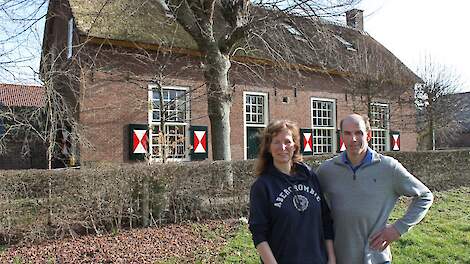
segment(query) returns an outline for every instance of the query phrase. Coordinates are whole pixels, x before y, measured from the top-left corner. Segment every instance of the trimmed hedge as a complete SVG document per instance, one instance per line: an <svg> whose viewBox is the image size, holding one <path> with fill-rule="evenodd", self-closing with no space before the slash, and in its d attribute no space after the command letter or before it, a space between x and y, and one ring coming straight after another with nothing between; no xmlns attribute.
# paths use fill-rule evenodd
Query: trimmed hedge
<svg viewBox="0 0 470 264"><path fill-rule="evenodd" d="M431 151L421 152L387 152L385 154L393 157L402 163L410 172L428 186L432 190L440 191L450 189L461 186L470 186L470 149L466 150ZM311 158L307 158L305 161L313 167L317 167L321 162L329 158L333 157L333 155L323 155Z"/></svg>
<svg viewBox="0 0 470 264"><path fill-rule="evenodd" d="M0 236L3 243L25 242L85 233L100 233L125 228L188 220L198 220L208 218L223 218L247 215L249 188L254 179L252 175L254 160L226 162L195 162L185 163L117 165L101 166L76 170L38 170L2 171L0 177L0 210L2 214L0 221ZM407 152L387 153L398 159L415 175L433 190L441 190L463 185L470 185L470 151L449 151L447 152ZM306 162L315 167L322 161L332 156L324 155L307 158ZM229 180L233 175L233 181Z"/></svg>

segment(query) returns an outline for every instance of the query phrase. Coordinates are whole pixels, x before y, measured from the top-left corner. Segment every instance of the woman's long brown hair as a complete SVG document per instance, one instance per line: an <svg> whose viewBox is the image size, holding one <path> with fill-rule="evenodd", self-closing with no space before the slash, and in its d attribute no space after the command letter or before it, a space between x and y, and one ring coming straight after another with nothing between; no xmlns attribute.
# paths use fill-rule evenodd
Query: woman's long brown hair
<svg viewBox="0 0 470 264"><path fill-rule="evenodd" d="M302 157L300 153L300 134L298 126L294 122L287 120L277 120L270 123L264 130L263 135L261 140L261 144L258 156L255 167L255 175L259 176L263 174L266 170L273 162L273 158L270 152L270 145L273 139L276 135L282 131L286 130L291 131L294 142L295 150L292 158L293 164L302 161Z"/></svg>

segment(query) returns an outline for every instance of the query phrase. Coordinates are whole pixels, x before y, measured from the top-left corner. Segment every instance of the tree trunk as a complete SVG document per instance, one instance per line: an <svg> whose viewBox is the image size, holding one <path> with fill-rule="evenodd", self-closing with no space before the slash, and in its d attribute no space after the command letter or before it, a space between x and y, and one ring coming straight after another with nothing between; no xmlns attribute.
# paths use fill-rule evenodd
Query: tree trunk
<svg viewBox="0 0 470 264"><path fill-rule="evenodd" d="M230 67L230 63L229 56L221 53L216 45L213 47L209 48L206 54L205 61L204 75L206 81L208 101L208 113L211 125L211 132L212 152L214 160L231 160L230 143L230 113L232 96L229 84L228 71Z"/></svg>
<svg viewBox="0 0 470 264"><path fill-rule="evenodd" d="M230 127L230 112L232 101L232 95L229 83L228 71L230 67L230 63L229 56L221 53L215 44L214 47L208 51L205 60L204 76L206 81L208 101L208 111L211 127L211 136L213 160L222 160L231 161ZM225 171L224 169L224 175L220 175L229 189L233 188L233 174L230 163Z"/></svg>
<svg viewBox="0 0 470 264"><path fill-rule="evenodd" d="M150 217L149 219L150 213L150 197L149 182L149 178L146 174L143 177L143 186L142 190L143 194L142 201L142 223L144 227L148 227L150 224Z"/></svg>
<svg viewBox="0 0 470 264"><path fill-rule="evenodd" d="M430 139L429 144L430 148L428 149L434 150L436 149L435 142L435 133L434 120L432 117L429 121L429 125Z"/></svg>
<svg viewBox="0 0 470 264"><path fill-rule="evenodd" d="M427 149L430 150L435 150L435 140L434 142L435 133L434 135L435 126L434 122L435 118L434 112L434 108L432 104L429 104L426 109L426 116L427 128L429 131L429 136L427 142Z"/></svg>

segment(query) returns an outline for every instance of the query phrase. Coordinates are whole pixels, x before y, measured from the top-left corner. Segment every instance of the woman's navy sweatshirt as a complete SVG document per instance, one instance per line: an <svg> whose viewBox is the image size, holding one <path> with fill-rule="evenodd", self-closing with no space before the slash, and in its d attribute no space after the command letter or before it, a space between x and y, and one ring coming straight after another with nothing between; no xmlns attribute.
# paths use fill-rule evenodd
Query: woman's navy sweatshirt
<svg viewBox="0 0 470 264"><path fill-rule="evenodd" d="M295 174L290 176L281 172L271 165L264 174L259 177L252 185L250 193L250 209L249 226L255 246L264 241L268 243L278 263L283 264L320 264L327 263L327 256L325 244L325 239L334 239L332 220L328 207L321 192L319 183L315 174L308 166L298 162L295 166Z"/></svg>

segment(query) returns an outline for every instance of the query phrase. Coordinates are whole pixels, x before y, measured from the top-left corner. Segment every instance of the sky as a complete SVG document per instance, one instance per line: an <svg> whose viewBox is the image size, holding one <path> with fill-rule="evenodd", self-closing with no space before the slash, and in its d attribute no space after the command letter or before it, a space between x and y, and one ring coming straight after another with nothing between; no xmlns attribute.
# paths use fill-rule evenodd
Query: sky
<svg viewBox="0 0 470 264"><path fill-rule="evenodd" d="M432 61L446 66L457 74L463 84L458 92L470 92L470 28L470 0L363 0L358 7L364 11L364 30L383 45L403 62L412 70L416 71L425 56L430 56Z"/></svg>
<svg viewBox="0 0 470 264"><path fill-rule="evenodd" d="M47 4L42 4L44 0L30 0L26 1L2 1L2 8L0 12L0 82L7 83L34 84L39 84L39 79L37 73L39 69L41 50L45 19L40 19L47 11ZM12 5L16 6L16 8L8 8ZM13 17L15 22L11 22ZM38 23L35 19L39 19Z"/></svg>

